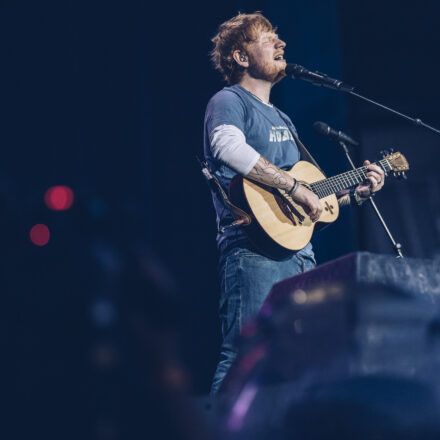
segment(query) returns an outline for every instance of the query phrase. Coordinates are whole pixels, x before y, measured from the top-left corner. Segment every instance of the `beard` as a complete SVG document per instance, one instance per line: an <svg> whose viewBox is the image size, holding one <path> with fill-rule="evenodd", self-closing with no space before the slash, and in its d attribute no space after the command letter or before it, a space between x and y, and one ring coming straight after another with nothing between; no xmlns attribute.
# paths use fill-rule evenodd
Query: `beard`
<svg viewBox="0 0 440 440"><path fill-rule="evenodd" d="M285 69L286 63L282 63L274 61L267 62L267 61L264 62L260 59L255 58L249 54L249 64L248 71L249 75L256 79L264 80L270 82L274 84L278 82L286 76Z"/></svg>

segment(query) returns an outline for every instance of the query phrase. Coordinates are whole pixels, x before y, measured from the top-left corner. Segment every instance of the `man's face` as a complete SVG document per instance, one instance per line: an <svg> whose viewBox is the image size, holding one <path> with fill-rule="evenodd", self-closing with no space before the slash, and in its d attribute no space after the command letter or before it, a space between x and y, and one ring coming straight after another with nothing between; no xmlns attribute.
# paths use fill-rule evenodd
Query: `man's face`
<svg viewBox="0 0 440 440"><path fill-rule="evenodd" d="M248 44L247 51L249 59L249 64L248 71L249 75L257 79L260 79L275 83L281 80L285 75L286 62L284 58L284 49L286 45L283 41L279 39L278 35L273 32L262 32L257 40Z"/></svg>

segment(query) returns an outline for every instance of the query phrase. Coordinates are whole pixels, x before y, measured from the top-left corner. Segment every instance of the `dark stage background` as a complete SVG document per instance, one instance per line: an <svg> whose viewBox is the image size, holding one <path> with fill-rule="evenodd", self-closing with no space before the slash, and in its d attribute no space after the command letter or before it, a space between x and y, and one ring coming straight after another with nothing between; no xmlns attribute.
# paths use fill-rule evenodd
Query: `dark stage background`
<svg viewBox="0 0 440 440"><path fill-rule="evenodd" d="M278 27L280 35L287 43L287 59L354 84L357 91L440 127L439 113L438 2L407 3L394 1L279 1L224 1L210 4L155 2L20 2L6 1L1 8L2 110L0 181L2 266L1 320L8 385L18 407L33 407L42 396L53 402L66 394L81 399L89 391L99 396L98 366L116 365L124 359L120 333L125 324L122 304L138 289L153 299L139 308L149 317L169 316L167 304L173 304L172 326L178 329L178 349L188 370L188 388L195 394L207 392L216 363L220 339L216 312L218 296L214 214L208 190L194 156L202 153L202 128L206 102L224 83L209 63L210 40L219 24L236 13L260 10ZM408 182L389 181L376 200L407 256L433 257L440 248L439 179L437 169L440 137L337 92L286 79L274 89L273 101L295 121L301 138L330 176L349 168L338 146L313 134L312 123L320 119L362 141L362 146L352 151L357 162L378 158L381 149L392 147L405 153L411 165ZM313 239L319 263L358 249L392 254L392 249L370 207L346 208L338 221ZM73 208L65 211L48 210L43 198L48 187L65 184L74 190ZM36 223L45 223L52 233L48 245L40 247L30 243L29 230ZM139 284L126 282L138 278Z"/></svg>

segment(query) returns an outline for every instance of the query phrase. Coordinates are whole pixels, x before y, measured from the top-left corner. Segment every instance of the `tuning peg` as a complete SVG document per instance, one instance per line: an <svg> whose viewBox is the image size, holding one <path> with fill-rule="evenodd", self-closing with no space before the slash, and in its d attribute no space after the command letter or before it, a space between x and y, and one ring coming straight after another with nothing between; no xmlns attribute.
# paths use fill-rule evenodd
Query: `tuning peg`
<svg viewBox="0 0 440 440"><path fill-rule="evenodd" d="M394 151L394 149L392 148L390 148L389 152L391 155Z"/></svg>
<svg viewBox="0 0 440 440"><path fill-rule="evenodd" d="M383 150L379 153L384 157L386 156L389 155L389 151L387 150Z"/></svg>
<svg viewBox="0 0 440 440"><path fill-rule="evenodd" d="M401 174L403 179L406 180L407 180L408 177L407 176L405 172L403 171Z"/></svg>

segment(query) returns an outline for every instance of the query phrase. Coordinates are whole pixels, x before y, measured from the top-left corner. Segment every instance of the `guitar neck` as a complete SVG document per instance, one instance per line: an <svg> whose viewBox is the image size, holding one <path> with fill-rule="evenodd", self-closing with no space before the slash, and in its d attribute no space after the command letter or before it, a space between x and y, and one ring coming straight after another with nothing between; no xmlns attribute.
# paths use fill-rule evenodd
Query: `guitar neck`
<svg viewBox="0 0 440 440"><path fill-rule="evenodd" d="M351 170L341 174L319 181L309 184L312 190L320 199L339 192L340 191L348 189L366 180L367 167L363 166L354 170ZM374 163L383 169L386 174L393 169L387 159L384 159Z"/></svg>

